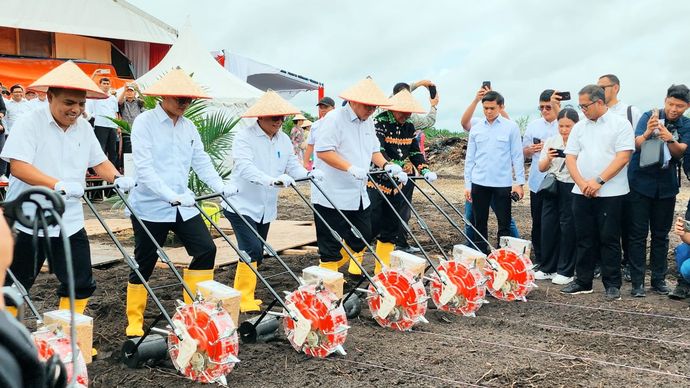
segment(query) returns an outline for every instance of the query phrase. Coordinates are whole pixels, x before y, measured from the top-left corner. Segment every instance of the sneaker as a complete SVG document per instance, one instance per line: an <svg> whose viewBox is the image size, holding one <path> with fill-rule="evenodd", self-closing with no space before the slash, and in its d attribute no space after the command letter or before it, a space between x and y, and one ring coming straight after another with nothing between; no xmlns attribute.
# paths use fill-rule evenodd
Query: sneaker
<svg viewBox="0 0 690 388"><path fill-rule="evenodd" d="M573 295L582 294L589 294L593 292L593 288L586 288L582 286L576 282L571 282L571 283L562 289L561 288L561 293Z"/></svg>
<svg viewBox="0 0 690 388"><path fill-rule="evenodd" d="M545 280L552 279L554 278L556 274L554 273L545 273L540 270L534 273L536 274L534 275L536 280Z"/></svg>
<svg viewBox="0 0 690 388"><path fill-rule="evenodd" d="M630 269L628 266L624 266L622 270L622 276L624 281L628 282L632 282L630 271Z"/></svg>
<svg viewBox="0 0 690 388"><path fill-rule="evenodd" d="M557 275L553 277L552 282L553 284L562 285L566 285L574 281L574 277L568 277L563 275L557 274Z"/></svg>
<svg viewBox="0 0 690 388"><path fill-rule="evenodd" d="M632 289L631 290L631 295L634 297L645 297L646 295L645 289L643 285L638 285L640 286L633 285Z"/></svg>
<svg viewBox="0 0 690 388"><path fill-rule="evenodd" d="M679 282L674 289L668 296L670 298L674 300L681 300L689 297L690 295L690 288L687 283L683 282Z"/></svg>
<svg viewBox="0 0 690 388"><path fill-rule="evenodd" d="M651 285L651 289L657 293L657 294L664 295L668 295L670 291L670 290L665 281L662 280L661 282L655 283Z"/></svg>
<svg viewBox="0 0 690 388"><path fill-rule="evenodd" d="M396 250L402 251L407 253L412 254L420 253L421 251L419 248L411 246L402 247L400 246L396 246Z"/></svg>
<svg viewBox="0 0 690 388"><path fill-rule="evenodd" d="M615 287L609 287L608 289L607 287L605 294L605 298L610 301L614 301L621 300L621 294L619 289Z"/></svg>
<svg viewBox="0 0 690 388"><path fill-rule="evenodd" d="M594 269L593 276L593 278L600 278L601 276L601 269L600 265L597 264Z"/></svg>
<svg viewBox="0 0 690 388"><path fill-rule="evenodd" d="M0 175L0 183L5 183L9 182L9 180L6 175L2 174L4 175Z"/></svg>

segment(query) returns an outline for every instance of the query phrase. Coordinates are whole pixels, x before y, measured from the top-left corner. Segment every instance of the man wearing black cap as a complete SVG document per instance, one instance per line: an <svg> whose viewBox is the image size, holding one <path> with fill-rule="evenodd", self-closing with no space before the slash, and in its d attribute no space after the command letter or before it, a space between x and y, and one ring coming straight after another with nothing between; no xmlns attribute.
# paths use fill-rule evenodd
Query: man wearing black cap
<svg viewBox="0 0 690 388"><path fill-rule="evenodd" d="M324 97L317 103L318 110L318 114L319 120L315 121L312 125L309 134L307 142L307 146L304 154L305 156L303 160L304 166L307 170L311 170L312 165L314 160L314 155L315 133L317 129L321 123L321 119L326 116L329 112L335 109L335 103L333 99L329 97Z"/></svg>

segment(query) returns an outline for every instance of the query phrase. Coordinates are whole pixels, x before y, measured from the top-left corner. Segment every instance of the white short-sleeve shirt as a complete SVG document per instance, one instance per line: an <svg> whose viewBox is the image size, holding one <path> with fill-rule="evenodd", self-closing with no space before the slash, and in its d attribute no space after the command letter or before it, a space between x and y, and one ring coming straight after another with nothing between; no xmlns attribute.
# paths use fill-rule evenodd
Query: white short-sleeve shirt
<svg viewBox="0 0 690 388"><path fill-rule="evenodd" d="M107 118L117 118L117 114L119 111L119 105L115 96L110 95L107 99L88 99L86 107L87 113L92 117L94 117L94 125L97 126L113 128L117 128L117 125Z"/></svg>
<svg viewBox="0 0 690 388"><path fill-rule="evenodd" d="M629 122L608 109L605 114L595 121L586 119L577 122L571 131L564 153L577 156L577 169L585 180L594 179L602 173L614 159L617 152L635 150L634 132ZM602 186L598 193L599 197L608 197L624 195L629 192L629 188L627 176L627 164L621 171ZM574 194L583 194L576 184L573 189Z"/></svg>
<svg viewBox="0 0 690 388"><path fill-rule="evenodd" d="M629 105L631 108L631 114L633 131L635 130L640 119L642 114L640 110L637 107L623 103L623 102L619 101L616 105L609 107L610 111L623 118L627 121L628 120L627 115L627 110Z"/></svg>
<svg viewBox="0 0 690 388"><path fill-rule="evenodd" d="M85 183L86 170L107 160L89 123L81 117L65 131L55 121L48 106L30 112L20 117L15 123L11 136L9 136L0 156L8 162L12 159L23 161L32 165L43 173L61 181ZM65 199L65 210L62 219L66 234L70 236L82 229L84 225L83 211L80 199ZM7 200L12 200L32 186L10 175ZM48 236L55 237L59 235L59 228L50 228ZM34 231L17 225L19 230L30 234ZM32 211L28 204L24 211Z"/></svg>
<svg viewBox="0 0 690 388"><path fill-rule="evenodd" d="M315 161L315 168L324 172L324 179L320 186L340 210L358 210L361 203L366 209L370 204L366 188L366 180L358 180L348 173L330 166L318 157L318 152L329 151L335 151L352 165L368 170L374 153L380 152L380 146L371 117L363 121L359 119L348 104L344 106L337 108L324 117L318 131L315 146L317 157ZM328 208L334 208L317 188L312 193L312 202Z"/></svg>

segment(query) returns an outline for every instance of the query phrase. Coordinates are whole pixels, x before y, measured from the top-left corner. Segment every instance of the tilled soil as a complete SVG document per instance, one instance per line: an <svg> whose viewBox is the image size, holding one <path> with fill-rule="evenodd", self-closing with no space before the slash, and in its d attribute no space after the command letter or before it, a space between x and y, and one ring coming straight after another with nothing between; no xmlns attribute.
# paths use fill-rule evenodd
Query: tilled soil
<svg viewBox="0 0 690 388"><path fill-rule="evenodd" d="M622 288L623 301L605 302L600 281L592 295L572 296L559 294L560 287L541 280L526 302L504 302L489 298L490 303L482 307L475 318L455 316L432 309L426 313L429 324L419 324L410 332L397 332L379 327L364 302L360 317L351 320L345 348L348 355L313 360L294 351L280 329L277 339L268 343L240 344L240 362L228 377L228 385L240 387L328 386L332 387L429 386L513 386L520 387L585 386L676 387L690 385L690 343L685 340L690 314L687 302L677 302L649 291L647 298L635 299L629 296L629 283ZM90 303L87 313L95 318L94 343L101 354L88 368L92 385L96 387L185 387L199 385L180 376L167 364L129 370L119 361L119 350L125 339L125 291L129 269L122 263L108 268L94 269L99 288ZM445 250L462 241L458 233L421 195L416 194L415 205ZM31 292L40 311L52 310L56 305L53 276L42 274ZM286 219L312 219L311 213L294 193L286 192L281 195L279 215ZM530 236L529 200L523 200L514 205L513 212L522 236ZM461 198L462 182L443 176L437 186L455 202ZM295 272L319 262L316 255L283 257ZM181 293L178 286L157 293L170 312ZM425 247L437 258L440 253L413 220L413 229ZM278 291L294 289L294 281L285 274L271 280ZM151 285L168 284L174 279L169 271L157 268ZM230 284L234 265L216 271L216 280ZM281 271L276 260L267 259L261 269L262 273L271 274ZM149 322L158 313L149 299L146 317ZM270 302L268 292L260 286L256 296ZM679 240L672 236L671 247ZM669 275L670 284L675 284L673 276ZM452 217L462 226L459 217ZM365 264L373 266L370 258Z"/></svg>

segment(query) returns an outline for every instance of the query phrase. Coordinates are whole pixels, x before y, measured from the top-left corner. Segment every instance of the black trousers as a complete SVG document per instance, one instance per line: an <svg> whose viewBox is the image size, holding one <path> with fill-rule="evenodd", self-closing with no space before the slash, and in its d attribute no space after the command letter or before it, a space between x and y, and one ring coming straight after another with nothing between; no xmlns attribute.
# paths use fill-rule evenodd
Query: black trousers
<svg viewBox="0 0 690 388"><path fill-rule="evenodd" d="M489 254L489 249L486 242L480 237L484 235L488 241L488 221L489 211L492 200L494 201L494 209L497 219L498 226L497 241L496 246L501 236L510 236L511 204L510 194L512 187L490 187L478 185L473 183L471 189L472 202L473 222L475 227L481 236L475 234L474 239L474 243L479 249L485 253Z"/></svg>
<svg viewBox="0 0 690 388"><path fill-rule="evenodd" d="M116 128L105 127L99 126L94 126L94 132L100 144L102 149L110 161L116 166L118 161L117 142L117 135Z"/></svg>
<svg viewBox="0 0 690 388"><path fill-rule="evenodd" d="M536 192L530 191L530 210L532 221L531 240L533 249L532 250L534 254L534 264L541 265L543 261L542 252L542 211L545 194L540 192Z"/></svg>
<svg viewBox="0 0 690 388"><path fill-rule="evenodd" d="M631 225L632 221L631 216L632 211L631 196L631 192L623 196L623 200L621 222L621 235L622 257L621 265L625 267L629 266L630 257L629 248L630 244L629 239Z"/></svg>
<svg viewBox="0 0 690 388"><path fill-rule="evenodd" d="M8 161L7 163L4 159L0 159L0 175L5 175L9 176ZM0 135L0 150L1 152L4 147L4 145L6 141L6 137L5 133L6 133L3 129L3 131Z"/></svg>
<svg viewBox="0 0 690 388"><path fill-rule="evenodd" d="M402 228L400 221L396 215L396 212L400 212L402 205L406 205L404 201L401 197L402 193L391 195L386 195L387 200L393 205L394 209L384 200L383 195L374 189L368 188L368 193L371 203L370 207L371 211L371 230L372 240L377 239L380 241L388 243L395 243L400 235Z"/></svg>
<svg viewBox="0 0 690 388"><path fill-rule="evenodd" d="M669 235L674 219L675 197L661 199L647 197L635 191L631 191L630 196L631 212L630 217L631 221L629 238L630 266L631 278L633 285L644 285L644 280L646 268L646 258L647 236L651 234L649 266L651 270L651 284L655 285L664 281L668 269L667 256L669 245Z"/></svg>
<svg viewBox="0 0 690 388"><path fill-rule="evenodd" d="M157 222L143 221L146 227L159 245L163 248L169 231L173 232L182 242L188 254L193 258L188 268L192 270L202 270L213 269L216 255L216 247L200 213L184 222L178 212L176 222ZM158 258L155 245L138 222L131 216L134 232L135 246L134 255L142 275L147 282L152 273ZM141 280L137 276L134 271L130 271L129 282L135 284L141 284Z"/></svg>
<svg viewBox="0 0 690 388"><path fill-rule="evenodd" d="M411 210L407 203L401 199L400 212L401 217L405 222L409 223L411 216ZM409 247L409 243L407 240L407 232L402 228L400 228L398 236L396 240L396 245L400 247ZM401 191L411 204L415 186L408 182L408 184L404 185Z"/></svg>
<svg viewBox="0 0 690 388"><path fill-rule="evenodd" d="M232 212L226 210L223 212L225 216L230 222L237 240L238 248L246 252L250 257L252 262L261 263L263 259L263 250L264 246L260 239L252 231L252 229L257 232L265 240L267 239L270 223L255 222L250 216L243 216L251 226L251 230L245 223L240 216Z"/></svg>
<svg viewBox="0 0 690 388"><path fill-rule="evenodd" d="M325 220L328 225L335 230L350 248L356 252L362 251L366 246L363 241L354 234L350 227L340 214L334 209L328 208L314 203L315 209ZM340 249L342 248L339 241L334 238L325 224L315 215L317 242L320 257L322 262L332 262L341 260ZM372 237L371 230L371 206L364 209L361 203L359 209L354 211L342 211L347 218L358 230L366 241L370 241Z"/></svg>
<svg viewBox="0 0 690 388"><path fill-rule="evenodd" d="M621 258L620 231L623 196L587 198L583 195L573 194L573 214L575 218L576 246L576 282L585 288L591 288L592 284L595 264L600 258L602 280L605 287L621 288L621 270L620 266Z"/></svg>
<svg viewBox="0 0 690 388"><path fill-rule="evenodd" d="M43 238L39 237L37 250L34 246L32 235L19 231L16 237L12 264L10 268L18 280L28 292L31 288L47 257L44 246ZM72 256L75 286L75 295L78 300L90 297L96 289L96 284L92 276L91 260L89 242L85 229L82 229L68 238ZM60 282L57 292L58 297L68 297L68 281L63 243L61 237L51 237L48 242L53 257L49 262L50 268ZM6 286L11 284L10 277L6 277Z"/></svg>
<svg viewBox="0 0 690 388"><path fill-rule="evenodd" d="M575 229L572 208L572 191L574 184L557 181L558 191L557 196L543 195L542 199L543 205L541 223L542 261L539 269L546 273L557 273L570 278L574 274L576 258L575 253Z"/></svg>

